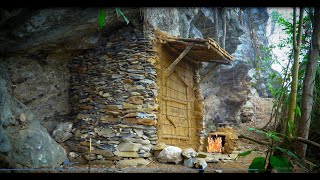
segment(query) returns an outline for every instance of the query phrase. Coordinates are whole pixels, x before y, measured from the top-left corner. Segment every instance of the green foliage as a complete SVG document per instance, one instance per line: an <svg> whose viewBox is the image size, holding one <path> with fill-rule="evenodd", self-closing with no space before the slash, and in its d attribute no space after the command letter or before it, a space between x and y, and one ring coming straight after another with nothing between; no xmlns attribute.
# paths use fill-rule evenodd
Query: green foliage
<svg viewBox="0 0 320 180"><path fill-rule="evenodd" d="M255 157L249 167L248 172L252 173L254 172L258 172L260 173L265 172L265 158L263 157L256 157L256 159Z"/></svg>
<svg viewBox="0 0 320 180"><path fill-rule="evenodd" d="M301 110L299 105L297 104L295 108L295 113L298 118L302 117L301 116Z"/></svg>
<svg viewBox="0 0 320 180"><path fill-rule="evenodd" d="M98 19L99 27L102 28L106 25L106 9L104 8L100 8L99 10Z"/></svg>
<svg viewBox="0 0 320 180"><path fill-rule="evenodd" d="M254 158L249 167L248 172L257 172L262 173L267 171L266 167L266 163L270 163L271 167L271 168L275 169L279 172L290 172L292 169L292 165L289 161L288 157L290 158L294 158L297 162L297 164L306 169L303 165L302 160L296 155L287 149L276 146L275 147L273 141L279 142L281 145L281 140L280 136L285 137L287 137L285 135L280 133L274 132L267 132L263 131L253 128L248 128L248 131L252 131L261 134L265 135L269 140L269 148L268 152L265 157L258 157ZM258 151L255 149L247 151L246 151L239 154L236 158L236 159L239 157L243 157L248 155L254 151ZM276 150L278 150L281 154L273 155Z"/></svg>
<svg viewBox="0 0 320 180"><path fill-rule="evenodd" d="M239 153L237 157L234 159L238 159L237 158L242 156L243 157L244 157L250 154L254 151L257 151L257 149L252 149L254 150L245 151L241 153Z"/></svg>
<svg viewBox="0 0 320 180"><path fill-rule="evenodd" d="M282 153L286 154L291 157L296 158L294 159L300 160L300 158L292 152L287 149L281 148L277 146L276 149L280 150Z"/></svg>
<svg viewBox="0 0 320 180"><path fill-rule="evenodd" d="M254 131L258 133L262 134L269 138L271 138L277 141L278 141L281 139L276 135L280 133L272 132L266 132L253 128L248 128L249 131Z"/></svg>
<svg viewBox="0 0 320 180"><path fill-rule="evenodd" d="M98 20L99 28L104 28L106 25L106 8L101 8L99 9ZM125 20L127 24L129 24L129 20L128 19L121 10L120 8L115 8L115 13L116 11L117 17L118 17L122 16L124 20Z"/></svg>
<svg viewBox="0 0 320 180"><path fill-rule="evenodd" d="M270 158L270 162L273 168L274 168L279 172L290 172L291 170L291 164L290 164L288 159L286 157L282 156L275 156L271 155Z"/></svg>
<svg viewBox="0 0 320 180"><path fill-rule="evenodd" d="M117 17L122 16L126 22L128 24L129 24L129 20L128 19L121 10L120 8L115 8L116 14L117 12Z"/></svg>

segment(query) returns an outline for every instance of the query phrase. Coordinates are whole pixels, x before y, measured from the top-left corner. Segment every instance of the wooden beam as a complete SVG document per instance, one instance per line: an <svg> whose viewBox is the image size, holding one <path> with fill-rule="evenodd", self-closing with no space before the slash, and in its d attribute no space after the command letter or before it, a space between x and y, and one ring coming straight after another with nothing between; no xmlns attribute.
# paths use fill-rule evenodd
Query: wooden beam
<svg viewBox="0 0 320 180"><path fill-rule="evenodd" d="M171 37L168 37L164 38L164 40L169 39L177 40L189 42L193 42L204 43L209 41L205 39L200 39L186 38Z"/></svg>
<svg viewBox="0 0 320 180"><path fill-rule="evenodd" d="M217 64L213 66L207 73L200 81L199 84L207 80L214 71L218 68L220 64Z"/></svg>
<svg viewBox="0 0 320 180"><path fill-rule="evenodd" d="M175 66L181 61L184 56L185 58L185 56L191 49L195 44L194 42L190 44L179 56L168 68L165 72L165 76L169 75L167 74L171 74L171 73L174 69Z"/></svg>
<svg viewBox="0 0 320 180"><path fill-rule="evenodd" d="M231 65L230 62L223 60L211 60L209 61L202 61L205 62L214 63L218 63L227 65Z"/></svg>
<svg viewBox="0 0 320 180"><path fill-rule="evenodd" d="M191 62L196 64L197 65L200 63L194 59L194 58L187 54L186 54L185 58L187 59L185 60L191 61ZM172 51L178 54L180 54L180 52L173 46L169 43L166 44L171 48Z"/></svg>
<svg viewBox="0 0 320 180"><path fill-rule="evenodd" d="M233 57L230 56L230 55L222 53L221 51L225 51L225 50L221 48L218 44L213 41L209 40L209 44L208 42L204 43L209 47L211 47L208 49L211 49L214 53L218 54L222 57L225 58L223 59L231 63L233 61ZM229 57L231 59L228 59ZM226 58L227 56L228 58Z"/></svg>

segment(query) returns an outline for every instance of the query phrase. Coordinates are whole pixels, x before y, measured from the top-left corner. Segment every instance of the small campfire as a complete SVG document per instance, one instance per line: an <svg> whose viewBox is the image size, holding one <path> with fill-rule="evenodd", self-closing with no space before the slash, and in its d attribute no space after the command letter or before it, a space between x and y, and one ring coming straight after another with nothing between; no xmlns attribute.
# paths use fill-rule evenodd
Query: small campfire
<svg viewBox="0 0 320 180"><path fill-rule="evenodd" d="M208 141L207 152L214 152L223 153L223 143L224 145L223 140L224 136L220 136L217 134L213 134L215 135L212 135L208 137Z"/></svg>
<svg viewBox="0 0 320 180"><path fill-rule="evenodd" d="M233 150L236 145L236 142L238 138L233 132L232 128L230 127L226 127L222 128L221 127L217 128L216 132L209 133L207 140L206 149L207 152L210 153L220 153L227 154L232 153Z"/></svg>

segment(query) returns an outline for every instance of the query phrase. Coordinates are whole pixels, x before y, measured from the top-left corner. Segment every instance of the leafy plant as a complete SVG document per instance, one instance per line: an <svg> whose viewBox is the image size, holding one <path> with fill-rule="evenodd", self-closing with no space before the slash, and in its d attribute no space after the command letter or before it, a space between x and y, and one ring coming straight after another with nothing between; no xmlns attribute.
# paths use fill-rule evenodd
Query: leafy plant
<svg viewBox="0 0 320 180"><path fill-rule="evenodd" d="M98 23L100 28L104 28L106 25L106 8L100 8L99 10L98 19ZM121 10L120 8L115 8L115 13L116 11L117 17L118 17L122 16L124 20L125 20L127 24L129 24L129 20L128 19Z"/></svg>
<svg viewBox="0 0 320 180"><path fill-rule="evenodd" d="M267 168L271 168L274 169L280 172L290 172L292 169L292 165L289 160L289 158L293 158L293 159L298 162L296 163L305 169L307 169L303 164L302 160L296 155L288 149L282 148L275 144L277 141L280 146L282 139L281 137L285 137L285 135L280 133L274 132L267 132L253 128L248 128L248 131L252 131L263 135L269 140L267 153L265 157L258 157L254 158L249 166L248 172L252 172L250 173L256 172L261 173L270 171L272 170ZM258 151L257 149L253 149L253 150L246 151L239 154L236 158L240 157L244 157L248 155L254 151ZM282 153L275 155L275 151L277 151Z"/></svg>

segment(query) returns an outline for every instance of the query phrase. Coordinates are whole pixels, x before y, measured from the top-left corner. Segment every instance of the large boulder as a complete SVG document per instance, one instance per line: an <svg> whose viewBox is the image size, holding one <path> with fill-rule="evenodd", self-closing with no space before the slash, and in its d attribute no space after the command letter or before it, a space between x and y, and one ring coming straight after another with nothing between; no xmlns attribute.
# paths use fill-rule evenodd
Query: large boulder
<svg viewBox="0 0 320 180"><path fill-rule="evenodd" d="M67 157L64 149L53 139L50 136L46 129L42 126L37 118L26 106L11 95L11 85L7 77L5 69L0 64L0 137L0 153L3 153L14 162L21 165L34 168L47 167L57 167L61 165Z"/></svg>
<svg viewBox="0 0 320 180"><path fill-rule="evenodd" d="M162 150L158 156L158 161L161 162L167 163L168 162L173 162L177 164L181 162L182 162L183 158L182 157L182 149L178 147L172 146L168 146Z"/></svg>
<svg viewBox="0 0 320 180"><path fill-rule="evenodd" d="M64 161L67 157L66 152L54 139L52 139L45 129L38 126L32 126L28 128L23 130L17 127L7 128L7 132L11 143L12 149L7 155L16 162L25 166L34 168L51 167L49 168L59 167Z"/></svg>

